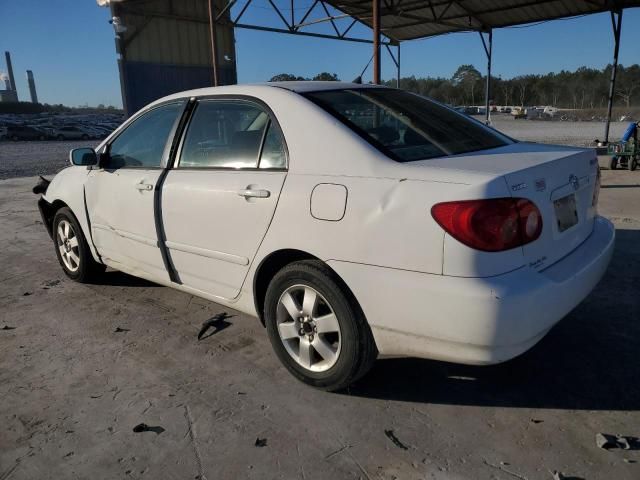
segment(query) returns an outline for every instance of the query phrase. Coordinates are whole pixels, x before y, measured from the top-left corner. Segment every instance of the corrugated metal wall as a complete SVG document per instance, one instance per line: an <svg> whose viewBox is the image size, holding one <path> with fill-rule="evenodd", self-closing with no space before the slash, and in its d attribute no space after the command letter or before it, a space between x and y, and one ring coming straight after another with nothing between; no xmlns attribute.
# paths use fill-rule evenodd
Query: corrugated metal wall
<svg viewBox="0 0 640 480"><path fill-rule="evenodd" d="M120 18L120 22L126 27L126 31L116 36L116 48L120 56L119 63L124 108L130 115L151 101L171 93L189 89L211 86L213 78L208 13L208 0L166 0L132 1L112 3L112 14ZM219 80L221 84L234 84L237 80L235 58L235 40L232 26L217 24L217 39L219 70ZM218 12L224 7L225 0L217 0Z"/></svg>

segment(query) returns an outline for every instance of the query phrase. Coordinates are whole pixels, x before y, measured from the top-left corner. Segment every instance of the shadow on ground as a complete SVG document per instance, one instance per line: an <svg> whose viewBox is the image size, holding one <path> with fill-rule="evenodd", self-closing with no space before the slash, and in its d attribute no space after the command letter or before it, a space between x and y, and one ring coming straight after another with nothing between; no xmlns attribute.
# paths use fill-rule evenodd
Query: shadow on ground
<svg viewBox="0 0 640 480"><path fill-rule="evenodd" d="M441 404L562 409L611 410L640 410L640 230L617 230L616 248L612 262L603 280L590 296L560 323L531 351L505 364L485 367L471 367L418 359L391 359L378 361L371 372L351 389L347 394L375 398Z"/></svg>
<svg viewBox="0 0 640 480"><path fill-rule="evenodd" d="M92 283L96 285L126 287L154 287L163 288L163 286L146 280L141 278L135 277L119 271L109 270L103 274L98 276Z"/></svg>

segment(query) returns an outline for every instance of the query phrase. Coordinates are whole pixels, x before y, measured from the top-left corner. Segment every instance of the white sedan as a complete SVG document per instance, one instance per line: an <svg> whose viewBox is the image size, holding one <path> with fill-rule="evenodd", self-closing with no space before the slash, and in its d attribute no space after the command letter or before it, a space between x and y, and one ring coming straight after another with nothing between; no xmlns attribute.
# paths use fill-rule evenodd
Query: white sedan
<svg viewBox="0 0 640 480"><path fill-rule="evenodd" d="M72 166L57 174L38 203L64 272L75 281L88 282L106 266L196 295L260 318L280 360L296 378L327 391L344 388L367 372L377 356L413 356L470 364L491 364L505 361L528 350L590 293L604 273L611 258L615 235L612 223L596 214L600 179L595 153L591 150L519 142L429 99L399 90L376 86L321 82L290 82L259 85L210 88L170 95L136 113L96 148L71 151Z"/></svg>

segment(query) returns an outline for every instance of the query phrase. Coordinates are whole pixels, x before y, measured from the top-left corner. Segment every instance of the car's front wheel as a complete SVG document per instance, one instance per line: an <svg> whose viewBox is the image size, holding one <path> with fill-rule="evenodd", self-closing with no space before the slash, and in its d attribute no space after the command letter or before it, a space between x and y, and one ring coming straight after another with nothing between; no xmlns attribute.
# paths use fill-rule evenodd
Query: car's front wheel
<svg viewBox="0 0 640 480"><path fill-rule="evenodd" d="M330 391L343 389L366 373L371 367L377 355L377 350L369 327L360 308L339 279L326 265L318 261L303 261L288 265L277 273L272 280L266 293L264 316L270 340L277 355L286 368L298 379L315 387Z"/></svg>
<svg viewBox="0 0 640 480"><path fill-rule="evenodd" d="M58 210L55 215L53 225L53 238L57 257L66 275L73 280L83 283L89 282L102 272L104 272L105 266L96 262L93 257L81 228L77 220L69 208L64 207Z"/></svg>

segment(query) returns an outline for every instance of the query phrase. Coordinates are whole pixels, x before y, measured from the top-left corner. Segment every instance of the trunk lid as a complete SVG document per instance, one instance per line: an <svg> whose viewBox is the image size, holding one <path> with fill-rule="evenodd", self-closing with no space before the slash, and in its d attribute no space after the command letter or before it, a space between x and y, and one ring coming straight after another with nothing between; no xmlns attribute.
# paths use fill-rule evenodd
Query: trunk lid
<svg viewBox="0 0 640 480"><path fill-rule="evenodd" d="M598 168L595 151L581 148L527 143L523 142L474 153L413 163L445 169L469 172L476 174L503 176L512 197L525 198L533 202L541 212L543 223L542 233L538 239L522 247L525 260L533 269L540 270L546 268L570 253L589 236L593 228L596 209L592 203Z"/></svg>

